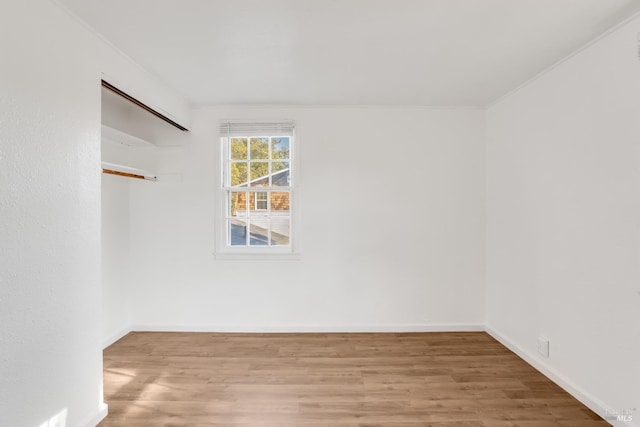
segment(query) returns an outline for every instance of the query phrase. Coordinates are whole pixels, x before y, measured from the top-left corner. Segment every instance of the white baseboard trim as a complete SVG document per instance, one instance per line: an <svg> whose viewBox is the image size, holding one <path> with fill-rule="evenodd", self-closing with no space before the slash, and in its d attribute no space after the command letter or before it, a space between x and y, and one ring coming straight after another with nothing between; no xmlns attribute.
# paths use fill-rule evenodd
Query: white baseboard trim
<svg viewBox="0 0 640 427"><path fill-rule="evenodd" d="M132 332L132 328L128 327L127 327L112 335L110 337L103 341L103 349L105 349L128 334L128 333Z"/></svg>
<svg viewBox="0 0 640 427"><path fill-rule="evenodd" d="M96 427L108 414L108 406L106 403L102 403L98 411L95 415L85 422L80 424L81 426L88 427Z"/></svg>
<svg viewBox="0 0 640 427"><path fill-rule="evenodd" d="M233 325L222 324L216 325L170 325L140 324L132 327L132 331L145 332L206 332L229 333L371 333L434 332L480 332L485 330L484 324L451 323L453 324L372 324L350 325Z"/></svg>
<svg viewBox="0 0 640 427"><path fill-rule="evenodd" d="M486 325L485 331L490 335L530 365L566 391L590 409L603 418L614 427L640 427L634 421L618 421L614 419L610 419L613 413L613 409L578 386L554 368L550 366L509 339L503 334Z"/></svg>

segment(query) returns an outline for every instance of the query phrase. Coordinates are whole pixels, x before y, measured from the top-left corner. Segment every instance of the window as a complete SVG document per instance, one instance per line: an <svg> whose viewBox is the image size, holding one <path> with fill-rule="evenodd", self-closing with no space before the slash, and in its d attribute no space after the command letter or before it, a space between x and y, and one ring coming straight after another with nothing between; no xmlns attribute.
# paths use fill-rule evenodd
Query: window
<svg viewBox="0 0 640 427"><path fill-rule="evenodd" d="M293 252L292 220L293 204L293 122L223 122L221 126L222 191L219 206L224 210L218 222L218 231L217 253L246 254L280 254Z"/></svg>
<svg viewBox="0 0 640 427"><path fill-rule="evenodd" d="M265 192L258 192L256 193L255 204L255 210L258 211L266 211L268 206L267 193Z"/></svg>

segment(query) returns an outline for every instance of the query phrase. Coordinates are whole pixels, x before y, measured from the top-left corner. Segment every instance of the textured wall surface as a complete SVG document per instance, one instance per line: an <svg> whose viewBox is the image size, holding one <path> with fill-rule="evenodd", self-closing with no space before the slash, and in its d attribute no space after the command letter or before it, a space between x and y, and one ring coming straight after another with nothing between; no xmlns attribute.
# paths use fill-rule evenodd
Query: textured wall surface
<svg viewBox="0 0 640 427"><path fill-rule="evenodd" d="M0 50L2 54L0 76L0 426L36 426L52 420L74 427L91 422L102 408L100 313L100 190L99 159L100 94L99 73L92 43L85 31L49 0L36 0L28 2L9 1L10 13L0 13Z"/></svg>

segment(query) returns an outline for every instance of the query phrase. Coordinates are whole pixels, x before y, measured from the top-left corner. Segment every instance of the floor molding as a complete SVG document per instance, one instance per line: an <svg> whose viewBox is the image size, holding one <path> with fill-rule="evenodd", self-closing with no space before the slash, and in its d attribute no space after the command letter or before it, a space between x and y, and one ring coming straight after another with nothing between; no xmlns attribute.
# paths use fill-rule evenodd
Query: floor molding
<svg viewBox="0 0 640 427"><path fill-rule="evenodd" d="M390 333L415 332L478 332L486 330L483 324L461 323L443 324L373 324L351 325L230 325L223 324L217 325L148 325L142 324L133 326L131 330L142 332L206 332L229 333L365 333L386 332Z"/></svg>
<svg viewBox="0 0 640 427"><path fill-rule="evenodd" d="M106 403L102 403L98 411L95 415L85 422L80 424L81 426L88 427L96 427L101 421L107 417L108 413L108 406Z"/></svg>
<svg viewBox="0 0 640 427"><path fill-rule="evenodd" d="M110 336L110 337L103 341L103 349L105 349L125 336L129 333L132 332L132 328L128 327L126 327L118 332Z"/></svg>
<svg viewBox="0 0 640 427"><path fill-rule="evenodd" d="M613 412L611 408L578 386L554 368L545 363L534 355L528 352L501 333L487 325L485 331L495 339L514 353L519 357L563 389L583 404L603 418L614 427L638 427L638 425L632 422L618 421L614 419L608 419Z"/></svg>

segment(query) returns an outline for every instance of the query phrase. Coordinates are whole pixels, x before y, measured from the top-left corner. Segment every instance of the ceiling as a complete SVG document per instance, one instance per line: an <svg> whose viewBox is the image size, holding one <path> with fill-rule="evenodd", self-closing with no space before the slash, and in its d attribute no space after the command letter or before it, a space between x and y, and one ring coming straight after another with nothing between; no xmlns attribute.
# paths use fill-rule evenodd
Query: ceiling
<svg viewBox="0 0 640 427"><path fill-rule="evenodd" d="M197 105L208 104L366 105L483 106L500 97L640 9L640 0L134 0L58 0L124 52Z"/></svg>

